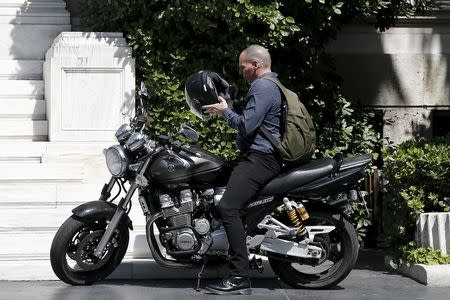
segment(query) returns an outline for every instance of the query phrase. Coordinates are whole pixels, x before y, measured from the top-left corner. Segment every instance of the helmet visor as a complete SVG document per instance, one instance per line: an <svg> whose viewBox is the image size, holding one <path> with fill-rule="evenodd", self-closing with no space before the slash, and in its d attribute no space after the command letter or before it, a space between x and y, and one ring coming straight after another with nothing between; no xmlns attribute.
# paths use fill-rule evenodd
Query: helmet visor
<svg viewBox="0 0 450 300"><path fill-rule="evenodd" d="M185 98L187 103L190 108L190 111L195 115L201 119L204 120L208 120L210 117L210 115L204 113L203 111L201 102L197 99L189 94L185 86Z"/></svg>

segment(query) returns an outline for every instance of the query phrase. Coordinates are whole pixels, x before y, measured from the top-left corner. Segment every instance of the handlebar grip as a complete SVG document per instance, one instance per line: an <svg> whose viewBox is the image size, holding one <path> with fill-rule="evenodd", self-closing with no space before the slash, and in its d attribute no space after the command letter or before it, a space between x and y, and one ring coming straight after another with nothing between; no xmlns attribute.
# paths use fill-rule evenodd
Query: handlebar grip
<svg viewBox="0 0 450 300"><path fill-rule="evenodd" d="M183 151L190 154L200 158L201 156L201 154L197 152L190 150L187 145L183 145L179 148Z"/></svg>

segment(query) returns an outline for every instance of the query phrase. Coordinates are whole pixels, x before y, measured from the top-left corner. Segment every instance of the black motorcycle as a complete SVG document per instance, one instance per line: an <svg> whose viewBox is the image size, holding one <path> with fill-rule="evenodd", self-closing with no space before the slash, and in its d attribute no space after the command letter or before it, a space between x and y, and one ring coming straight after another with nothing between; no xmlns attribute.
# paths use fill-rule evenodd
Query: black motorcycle
<svg viewBox="0 0 450 300"><path fill-rule="evenodd" d="M217 216L216 208L223 194L233 165L196 146L189 146L174 139L178 135L183 135L193 141L198 140L198 134L191 127L183 126L175 136L159 136L153 141L142 133L147 122L144 111L142 98L147 95L145 85L141 84L140 102L135 116L129 124L122 125L115 134L119 143L105 150L106 164L113 177L104 186L99 200L88 202L73 209L72 214L60 227L53 240L50 253L51 263L54 273L64 282L74 285L85 285L104 279L116 269L126 253L132 223L128 215L133 194L138 191L140 205L146 218L146 237L154 260L162 266L169 268L197 268L207 263L223 262L227 260L229 246L225 230ZM294 287L319 289L335 286L347 276L354 266L358 256L359 246L355 230L343 212L345 206L354 201L365 204L357 184L364 176L364 169L371 161L371 155L361 155L349 158L337 157L314 160L297 168L287 170L269 182L247 207L245 221L250 267L262 271L261 256L266 257L275 274L284 282ZM125 181L130 184L125 196L116 204L112 203L111 192L116 183L120 190L125 189Z"/></svg>

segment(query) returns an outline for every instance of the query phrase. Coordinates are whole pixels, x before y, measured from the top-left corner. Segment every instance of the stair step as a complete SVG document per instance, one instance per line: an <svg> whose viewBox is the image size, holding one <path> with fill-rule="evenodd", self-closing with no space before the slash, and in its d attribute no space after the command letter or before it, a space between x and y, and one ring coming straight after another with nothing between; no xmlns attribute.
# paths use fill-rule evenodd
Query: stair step
<svg viewBox="0 0 450 300"><path fill-rule="evenodd" d="M4 100L0 99L0 118L27 118L33 120L46 120L46 104L45 100L17 100L19 99L11 100Z"/></svg>
<svg viewBox="0 0 450 300"><path fill-rule="evenodd" d="M65 206L74 207L89 201L93 201L98 199L104 183L109 179L105 178L104 182L94 183L44 183L0 183L0 189L2 192L2 200L0 203L0 207L7 208L15 207L18 208L52 208ZM117 194L118 190L117 185L112 192L113 197ZM123 190L120 197L124 196Z"/></svg>
<svg viewBox="0 0 450 300"><path fill-rule="evenodd" d="M45 164L23 163L17 163L13 164L2 162L4 163L0 163L0 183L11 183L42 182L82 182L84 171L83 167L78 164Z"/></svg>
<svg viewBox="0 0 450 300"><path fill-rule="evenodd" d="M0 80L0 99L12 99L17 98L38 100L42 100L44 96L44 80Z"/></svg>
<svg viewBox="0 0 450 300"><path fill-rule="evenodd" d="M48 258L49 252L56 230L46 231L39 231L41 230L32 232L26 231L4 232L0 232L0 253L0 261L6 259L10 260L12 259L29 258L31 254L35 259L36 257ZM151 253L146 240L145 231L136 232L134 231L130 231L130 237L128 250L126 254L128 258L136 258L151 257ZM30 254L30 249L27 245L33 245L33 250Z"/></svg>
<svg viewBox="0 0 450 300"><path fill-rule="evenodd" d="M44 13L27 13L22 15L18 15L13 12L11 15L0 15L0 24L31 24L64 25L70 25L71 20L70 19L70 14L66 13L50 13L52 12Z"/></svg>
<svg viewBox="0 0 450 300"><path fill-rule="evenodd" d="M0 4L0 12L11 10L15 9L21 11L35 11L56 10L65 10L66 6L66 2L59 0L35 0L31 1L19 0L3 0Z"/></svg>
<svg viewBox="0 0 450 300"><path fill-rule="evenodd" d="M48 143L44 142L35 142L17 143L13 143L3 142L0 148L0 162L38 162L40 163L45 152ZM0 191L3 191L9 187L6 186L2 187L0 184ZM22 188L26 188L25 184ZM9 197L6 194L5 197Z"/></svg>
<svg viewBox="0 0 450 300"><path fill-rule="evenodd" d="M5 140L13 139L20 140L45 140L48 135L48 122L41 120L34 120L22 118L15 119L0 119L0 139Z"/></svg>
<svg viewBox="0 0 450 300"><path fill-rule="evenodd" d="M31 207L27 209L21 208L5 208L4 206L0 212L0 232L9 232L13 233L19 231L23 231L27 232L34 231L56 232L66 219L72 215L72 210L79 205L73 205L56 208L41 208ZM130 219L132 220L134 229L137 231L141 231L145 230L145 218L139 205L134 205L129 214Z"/></svg>
<svg viewBox="0 0 450 300"><path fill-rule="evenodd" d="M0 60L0 80L6 79L19 80L42 80L43 75L43 60Z"/></svg>
<svg viewBox="0 0 450 300"><path fill-rule="evenodd" d="M60 5L64 4L65 6L65 0L2 0L2 2L0 6L3 5L17 5L36 4L56 4Z"/></svg>
<svg viewBox="0 0 450 300"><path fill-rule="evenodd" d="M31 25L21 24L0 24L0 35L2 38L2 43L0 43L0 59L15 59L19 60L32 59L43 60L46 52L50 47L54 39L62 32L71 30L71 25L50 25L46 24L40 25L35 24Z"/></svg>

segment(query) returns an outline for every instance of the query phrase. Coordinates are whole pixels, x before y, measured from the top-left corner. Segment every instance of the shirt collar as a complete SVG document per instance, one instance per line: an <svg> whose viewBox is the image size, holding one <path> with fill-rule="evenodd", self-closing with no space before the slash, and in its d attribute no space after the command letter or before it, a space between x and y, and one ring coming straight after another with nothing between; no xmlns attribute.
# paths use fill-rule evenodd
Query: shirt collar
<svg viewBox="0 0 450 300"><path fill-rule="evenodd" d="M269 72L265 73L258 77L258 78L265 77L275 77L275 79L278 75L277 73L273 72Z"/></svg>

